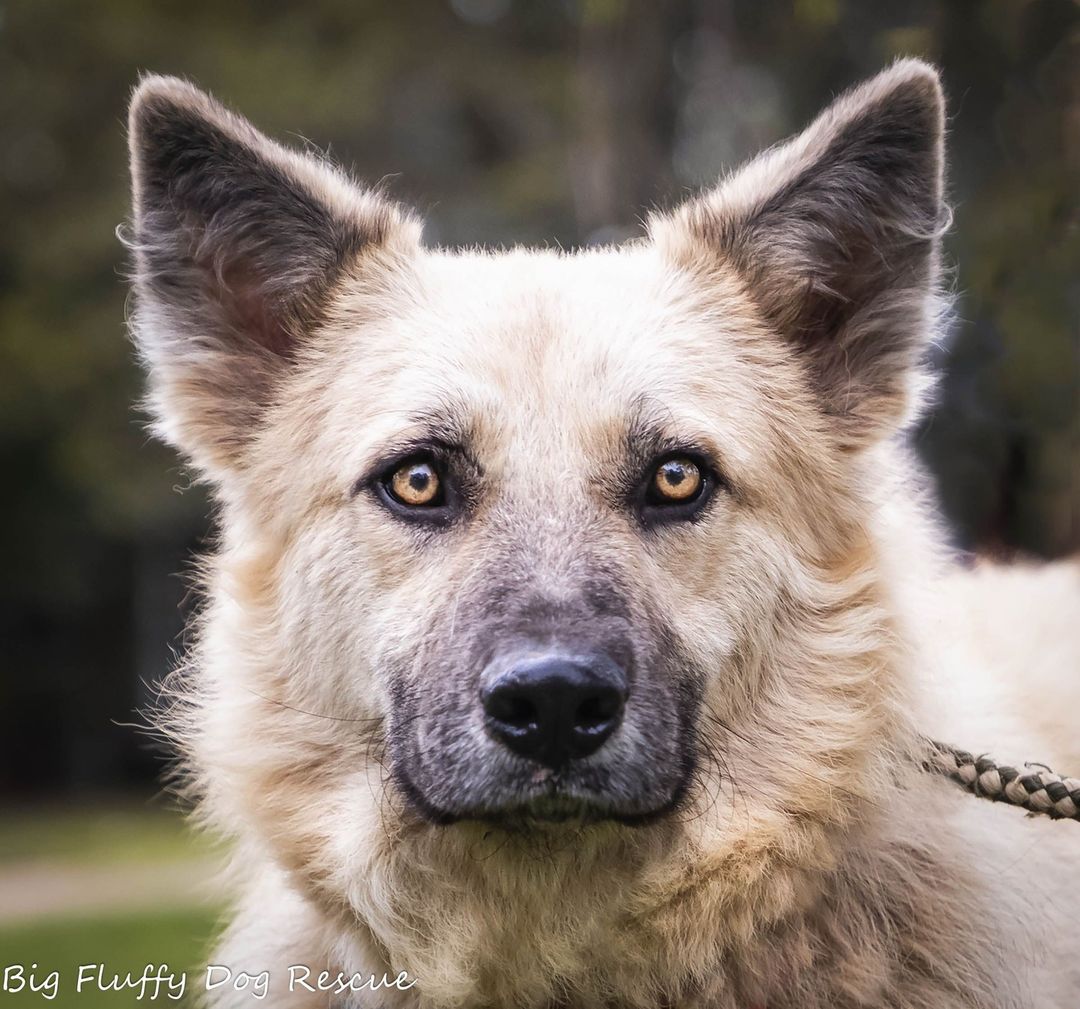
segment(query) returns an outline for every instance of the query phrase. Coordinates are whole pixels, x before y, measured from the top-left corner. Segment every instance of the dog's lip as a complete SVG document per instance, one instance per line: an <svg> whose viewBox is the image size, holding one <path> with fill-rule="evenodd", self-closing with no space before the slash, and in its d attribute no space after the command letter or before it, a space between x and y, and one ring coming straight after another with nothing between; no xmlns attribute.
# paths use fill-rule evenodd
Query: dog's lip
<svg viewBox="0 0 1080 1009"><path fill-rule="evenodd" d="M490 810L479 810L477 818L490 822L535 823L584 823L618 819L618 815L603 803L561 792L556 788L520 803L513 803Z"/></svg>
<svg viewBox="0 0 1080 1009"><path fill-rule="evenodd" d="M592 825L613 824L628 827L641 827L650 825L669 816L682 804L684 793L680 790L661 806L641 811L623 812L604 804L585 800L570 799L563 804L531 801L497 808L462 812L447 822L473 821L515 829L541 828L551 826L583 827Z"/></svg>
<svg viewBox="0 0 1080 1009"><path fill-rule="evenodd" d="M634 812L620 811L609 803L592 797L578 796L559 791L560 784L557 777L548 781L544 792L523 801L510 802L496 806L475 806L451 811L432 803L402 768L395 768L394 778L401 792L413 810L429 823L441 826L464 822L478 822L495 826L527 829L531 826L585 825L611 823L631 827L646 826L665 818L682 806L689 787L689 774L678 782L669 799L657 807Z"/></svg>

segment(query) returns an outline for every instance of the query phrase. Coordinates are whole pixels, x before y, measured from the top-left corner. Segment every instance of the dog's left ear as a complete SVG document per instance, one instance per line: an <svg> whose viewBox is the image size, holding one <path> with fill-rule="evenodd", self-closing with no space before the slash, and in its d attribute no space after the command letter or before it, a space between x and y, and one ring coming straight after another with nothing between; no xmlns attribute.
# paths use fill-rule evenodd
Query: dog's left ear
<svg viewBox="0 0 1080 1009"><path fill-rule="evenodd" d="M912 375L934 321L940 236L948 218L942 203L944 104L938 74L918 60L904 60L840 98L799 136L761 155L712 191L651 222L651 235L680 262L700 270L734 269L769 325L797 351L827 413L834 419L841 443L850 448L868 444L900 422L907 411Z"/></svg>

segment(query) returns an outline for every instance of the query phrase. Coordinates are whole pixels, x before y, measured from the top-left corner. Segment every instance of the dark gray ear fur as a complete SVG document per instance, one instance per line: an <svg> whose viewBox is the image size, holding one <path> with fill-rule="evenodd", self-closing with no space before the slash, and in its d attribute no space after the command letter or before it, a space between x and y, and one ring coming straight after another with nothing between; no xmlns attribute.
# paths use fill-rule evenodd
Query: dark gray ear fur
<svg viewBox="0 0 1080 1009"><path fill-rule="evenodd" d="M922 62L906 59L841 97L800 136L764 154L721 183L719 187L653 224L653 232L701 265L734 267L768 324L799 352L799 356L844 444L857 448L893 428L910 410L912 378L937 314L939 242L949 217L942 203L944 103L937 72Z"/></svg>
<svg viewBox="0 0 1080 1009"><path fill-rule="evenodd" d="M317 325L331 289L345 267L373 249L407 247L418 239L418 225L395 205L351 182L343 173L316 158L279 146L186 81L153 75L140 82L130 105L129 136L134 213L128 244L133 252L135 307L131 328L151 374L151 402L161 434L187 453L213 480L241 464L243 446L297 345Z"/></svg>

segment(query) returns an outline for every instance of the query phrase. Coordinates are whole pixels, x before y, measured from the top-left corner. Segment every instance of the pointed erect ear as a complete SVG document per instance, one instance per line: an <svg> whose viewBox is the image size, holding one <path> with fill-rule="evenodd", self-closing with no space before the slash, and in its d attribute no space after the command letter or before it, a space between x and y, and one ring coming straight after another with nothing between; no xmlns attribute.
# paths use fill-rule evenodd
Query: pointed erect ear
<svg viewBox="0 0 1080 1009"><path fill-rule="evenodd" d="M345 269L360 268L364 257L384 260L409 255L419 243L419 225L396 206L357 185L320 159L279 146L194 87L176 78L148 77L137 88L130 107L129 132L134 211L130 244L134 257L134 336L151 373L150 399L160 433L189 456L214 481L243 466L244 447L297 349L318 324L332 289Z"/></svg>
<svg viewBox="0 0 1080 1009"><path fill-rule="evenodd" d="M948 219L942 203L944 111L939 77L928 64L906 59L840 98L802 134L764 154L721 183L717 189L650 223L652 236L679 261L702 271L734 270L769 325L796 350L843 444L851 448L869 443L901 422L910 408L916 367L935 320L939 239Z"/></svg>

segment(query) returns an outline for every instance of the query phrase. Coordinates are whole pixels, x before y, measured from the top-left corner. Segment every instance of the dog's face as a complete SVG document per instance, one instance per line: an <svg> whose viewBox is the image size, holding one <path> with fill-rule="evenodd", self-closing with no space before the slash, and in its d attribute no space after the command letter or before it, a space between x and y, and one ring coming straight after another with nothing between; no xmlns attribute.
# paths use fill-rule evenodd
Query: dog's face
<svg viewBox="0 0 1080 1009"><path fill-rule="evenodd" d="M570 254L516 250L497 254L424 250L412 217L311 158L285 151L184 83L153 78L141 85L132 109L138 343L149 365L159 429L213 482L223 509L224 542L202 658L215 666L202 760L220 762L233 786L262 766L257 799L281 822L313 822L312 812L364 807L428 822L656 821L693 798L723 749L766 764L769 753L846 745L847 722L869 695L814 679L795 662L844 664L790 635L800 619L824 640L838 599L821 596L858 551L858 483L877 442L902 421L931 303L940 207L941 97L932 70L907 62L846 97L794 142L767 155L715 191L651 222L648 237L624 247ZM334 838L338 861L347 858L348 839Z"/></svg>
<svg viewBox="0 0 1080 1009"><path fill-rule="evenodd" d="M499 257L417 253L379 300L380 317L359 328L349 321L370 316L370 293L346 287L326 325L329 336L269 418L255 454L267 468L261 486L295 485L296 551L281 576L300 626L336 628L334 651L305 659L334 676L316 709L359 711L377 685L395 785L431 819L608 817L636 821L662 814L682 798L695 763L698 713L706 683L725 669L745 622L760 620L760 585L736 572L777 563L754 548L763 517L754 506L776 449L752 366L737 353L736 337L756 324L736 290L701 293L666 268L654 249L570 257L522 252ZM322 404L314 425L297 414Z"/></svg>

